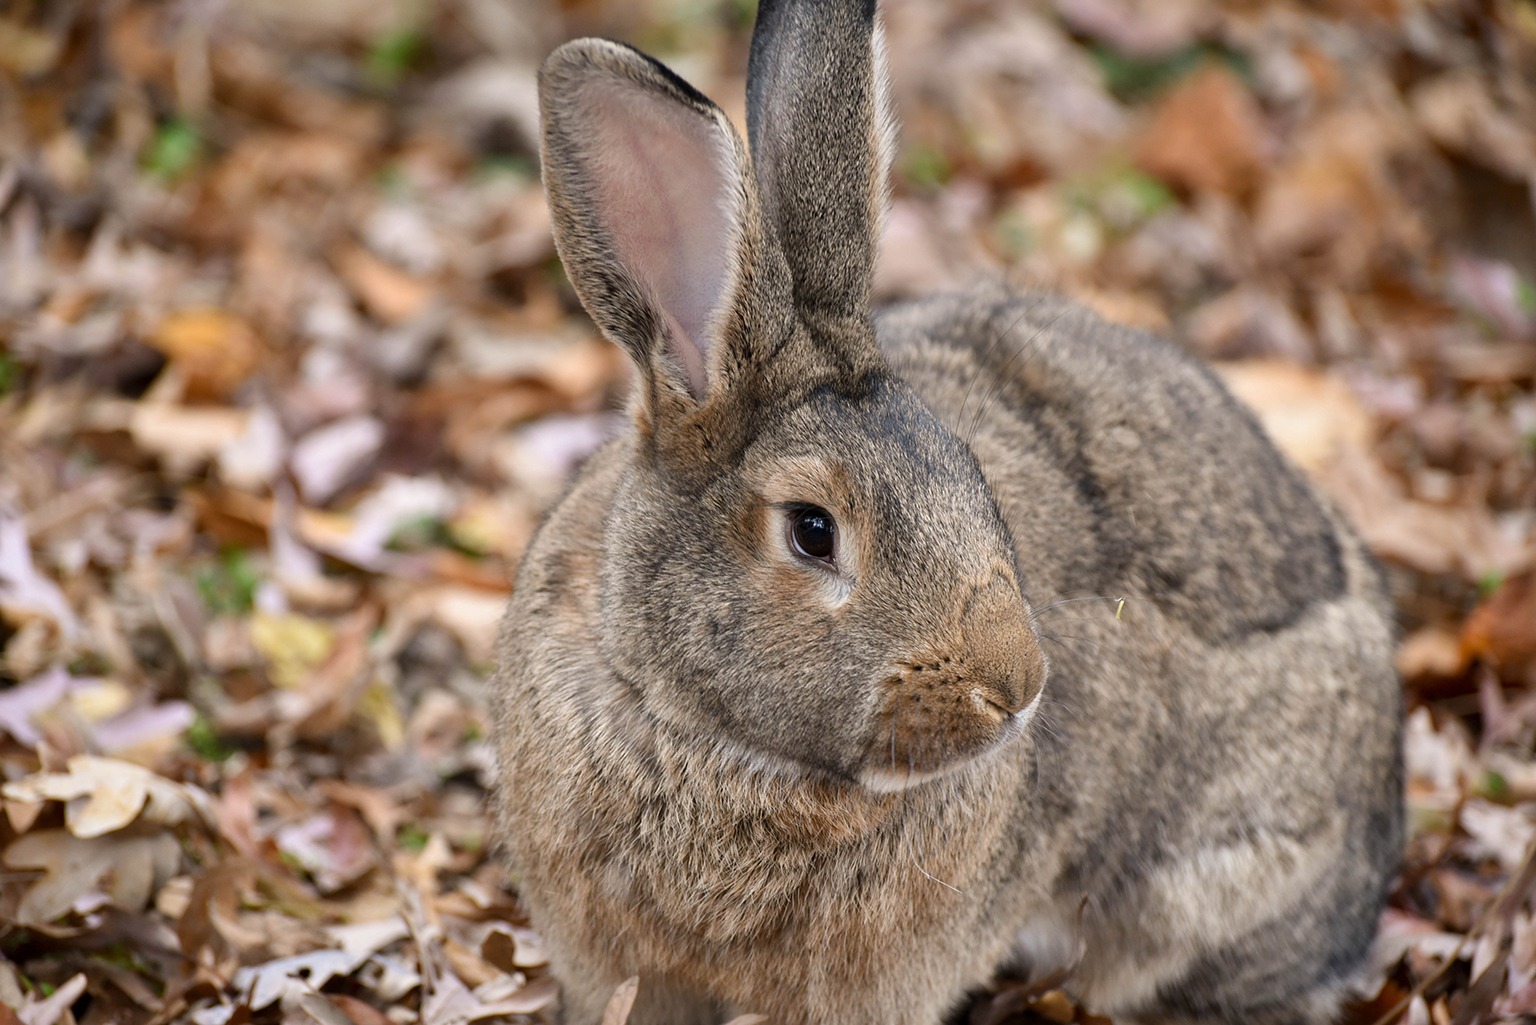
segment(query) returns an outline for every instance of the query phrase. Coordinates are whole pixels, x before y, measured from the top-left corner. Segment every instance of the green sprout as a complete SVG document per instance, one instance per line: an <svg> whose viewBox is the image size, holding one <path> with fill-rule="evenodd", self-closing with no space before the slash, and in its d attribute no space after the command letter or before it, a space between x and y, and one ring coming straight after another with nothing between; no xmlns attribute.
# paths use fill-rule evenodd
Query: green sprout
<svg viewBox="0 0 1536 1025"><path fill-rule="evenodd" d="M167 182L177 180L185 176L203 156L205 143L197 128L190 122L180 118L173 118L160 126L150 144L144 159L144 167L153 176Z"/></svg>
<svg viewBox="0 0 1536 1025"><path fill-rule="evenodd" d="M236 547L224 550L216 564L206 568L197 575L195 582L200 596L208 610L219 615L238 615L249 613L254 607L255 594L262 580L246 552Z"/></svg>

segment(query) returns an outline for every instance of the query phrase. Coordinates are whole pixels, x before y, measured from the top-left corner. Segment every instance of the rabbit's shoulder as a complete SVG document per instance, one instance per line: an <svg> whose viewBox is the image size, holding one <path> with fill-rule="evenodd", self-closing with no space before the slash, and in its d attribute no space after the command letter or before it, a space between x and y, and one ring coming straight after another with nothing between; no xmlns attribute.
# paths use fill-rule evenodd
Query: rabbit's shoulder
<svg viewBox="0 0 1536 1025"><path fill-rule="evenodd" d="M1212 644L1287 627L1316 605L1359 593L1379 604L1377 576L1349 533L1209 368L1153 334L1112 324L1068 300L987 290L901 303L882 312L877 331L893 367L977 454L1015 538L1031 597L1036 603L1070 593L1146 594Z"/></svg>

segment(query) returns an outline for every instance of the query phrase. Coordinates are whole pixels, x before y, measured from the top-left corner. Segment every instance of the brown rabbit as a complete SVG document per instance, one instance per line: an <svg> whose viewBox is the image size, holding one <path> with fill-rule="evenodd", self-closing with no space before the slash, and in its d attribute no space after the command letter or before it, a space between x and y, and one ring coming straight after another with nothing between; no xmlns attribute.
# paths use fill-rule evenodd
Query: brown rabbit
<svg viewBox="0 0 1536 1025"><path fill-rule="evenodd" d="M1108 324L1060 300L985 291L909 303L872 318L869 294L889 147L873 0L762 0L748 73L752 160L720 110L658 63L618 43L582 39L556 50L541 71L544 177L564 266L589 313L636 364L631 428L593 458L530 546L504 626L494 692L501 763L500 824L529 914L548 943L568 1025L593 1025L616 985L639 974L636 1025L689 1025L756 1011L783 1025L938 1025L1000 970L1041 974L1075 963L1068 986L1093 1008L1131 1022L1326 1023L1367 948L1401 841L1400 700L1381 585L1363 549L1208 371L1154 337ZM1125 596L1125 601L1060 606L1067 594Z"/></svg>

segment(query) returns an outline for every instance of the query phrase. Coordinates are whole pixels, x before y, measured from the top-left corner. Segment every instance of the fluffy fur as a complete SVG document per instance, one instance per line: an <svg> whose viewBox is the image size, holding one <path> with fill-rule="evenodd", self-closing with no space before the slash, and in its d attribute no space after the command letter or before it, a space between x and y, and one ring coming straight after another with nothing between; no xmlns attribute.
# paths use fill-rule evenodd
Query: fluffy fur
<svg viewBox="0 0 1536 1025"><path fill-rule="evenodd" d="M1061 300L987 291L929 299L870 315L869 288L888 148L873 3L857 0L763 0L748 75L753 163L720 110L657 63L619 44L581 39L553 53L541 74L545 179L565 267L589 312L638 367L632 429L594 457L535 538L520 570L492 685L501 765L500 829L563 991L566 1025L595 1025L615 985L641 975L635 1025L701 1025L751 1010L785 1025L937 1025L1000 970L1046 973L1084 951L1068 984L1095 1009L1135 1022L1325 1023L1369 942L1402 834L1398 688L1381 585L1362 547L1207 371L1155 337L1109 325ZM832 566L793 553L786 523L807 504L830 510L837 524Z"/></svg>

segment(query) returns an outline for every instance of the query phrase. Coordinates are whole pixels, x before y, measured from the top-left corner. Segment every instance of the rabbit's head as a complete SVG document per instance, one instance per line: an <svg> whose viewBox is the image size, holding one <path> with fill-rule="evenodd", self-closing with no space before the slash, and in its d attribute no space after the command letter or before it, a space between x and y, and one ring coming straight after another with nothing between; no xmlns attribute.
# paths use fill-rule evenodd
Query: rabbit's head
<svg viewBox="0 0 1536 1025"><path fill-rule="evenodd" d="M584 39L560 47L542 68L543 171L559 249L575 291L605 335L628 350L637 372L625 464L606 518L596 605L601 655L647 715L754 763L893 789L943 772L1002 744L1024 726L1044 683L1046 668L1021 588L1013 544L975 458L888 369L874 339L869 292L890 139L880 86L873 3L842 5L812 30L794 9L763 0L749 68L748 115L753 161L722 111L661 65L624 45Z"/></svg>

